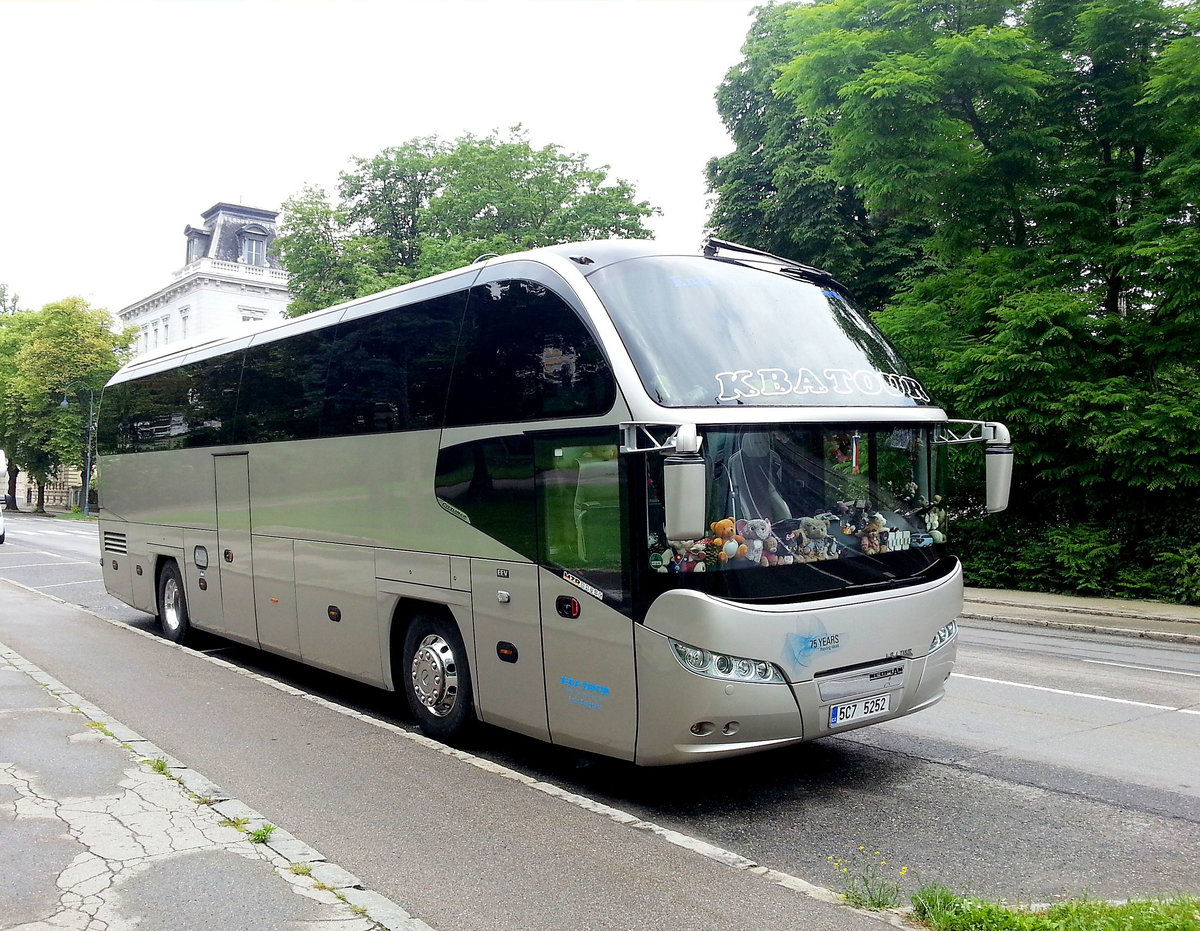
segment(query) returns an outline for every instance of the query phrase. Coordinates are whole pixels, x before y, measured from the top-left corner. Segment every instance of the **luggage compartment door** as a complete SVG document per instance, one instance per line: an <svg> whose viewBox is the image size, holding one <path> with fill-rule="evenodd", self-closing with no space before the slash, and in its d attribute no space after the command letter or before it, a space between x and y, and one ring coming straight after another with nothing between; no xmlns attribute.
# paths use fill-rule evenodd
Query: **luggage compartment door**
<svg viewBox="0 0 1200 931"><path fill-rule="evenodd" d="M219 568L223 619L222 633L227 637L258 646L257 626L255 609L251 536L249 469L249 455L244 454L214 456L215 473L217 525L217 543L216 564Z"/></svg>

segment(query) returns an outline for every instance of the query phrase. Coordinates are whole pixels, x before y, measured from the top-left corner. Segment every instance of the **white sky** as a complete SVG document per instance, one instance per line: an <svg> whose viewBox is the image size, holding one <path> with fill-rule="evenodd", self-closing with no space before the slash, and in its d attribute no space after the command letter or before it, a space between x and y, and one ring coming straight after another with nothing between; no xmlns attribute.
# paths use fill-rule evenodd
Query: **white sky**
<svg viewBox="0 0 1200 931"><path fill-rule="evenodd" d="M184 260L184 227L219 200L275 210L306 183L322 184L331 195L349 160L430 133L446 139L524 124L536 146L553 142L633 183L639 196L664 210L652 223L658 237L698 244L706 216L705 161L732 148L715 109L714 94L727 69L736 64L757 0L164 0L137 2L0 0L0 280L18 293L25 310L75 294L114 312L166 285Z"/></svg>

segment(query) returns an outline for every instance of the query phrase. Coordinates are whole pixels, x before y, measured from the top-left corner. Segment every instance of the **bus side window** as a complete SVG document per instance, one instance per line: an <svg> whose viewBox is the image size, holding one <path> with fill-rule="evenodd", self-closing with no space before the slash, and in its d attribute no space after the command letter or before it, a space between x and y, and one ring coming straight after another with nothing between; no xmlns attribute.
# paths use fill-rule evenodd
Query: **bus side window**
<svg viewBox="0 0 1200 931"><path fill-rule="evenodd" d="M602 350L574 309L551 289L532 281L505 280L472 287L458 346L446 415L446 426L462 426L605 414L611 409L616 395L615 381Z"/></svg>
<svg viewBox="0 0 1200 931"><path fill-rule="evenodd" d="M325 383L325 407L321 423L321 436L334 436L440 428L458 332L467 293L455 292L448 295L339 323Z"/></svg>
<svg viewBox="0 0 1200 931"><path fill-rule="evenodd" d="M581 446L579 437L537 440L536 449L541 558L543 563L576 572L608 593L620 598L624 590L623 570L625 543L621 513L620 461L616 442L600 442Z"/></svg>
<svg viewBox="0 0 1200 931"><path fill-rule="evenodd" d="M477 441L444 448L439 451L435 480L435 492L447 511L532 560L536 558L536 544L534 510L534 481L532 443L524 436L511 436Z"/></svg>

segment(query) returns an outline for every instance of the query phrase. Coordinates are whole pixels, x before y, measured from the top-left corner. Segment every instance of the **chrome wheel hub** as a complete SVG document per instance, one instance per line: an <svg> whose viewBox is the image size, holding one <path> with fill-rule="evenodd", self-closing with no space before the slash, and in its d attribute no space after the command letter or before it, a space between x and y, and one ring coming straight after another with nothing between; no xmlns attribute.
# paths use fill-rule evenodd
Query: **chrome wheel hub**
<svg viewBox="0 0 1200 931"><path fill-rule="evenodd" d="M173 631L179 629L181 622L181 594L177 580L173 577L166 580L163 591L163 599L162 622L169 629Z"/></svg>
<svg viewBox="0 0 1200 931"><path fill-rule="evenodd" d="M457 664L450 645L441 637L435 634L425 636L413 657L411 675L415 695L422 705L437 717L447 717L455 707L458 690Z"/></svg>

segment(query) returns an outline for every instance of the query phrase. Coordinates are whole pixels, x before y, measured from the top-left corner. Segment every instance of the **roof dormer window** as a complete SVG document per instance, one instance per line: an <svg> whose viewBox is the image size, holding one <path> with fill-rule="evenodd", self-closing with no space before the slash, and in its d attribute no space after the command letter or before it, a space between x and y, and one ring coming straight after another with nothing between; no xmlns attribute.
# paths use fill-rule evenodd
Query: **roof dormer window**
<svg viewBox="0 0 1200 931"><path fill-rule="evenodd" d="M253 224L242 229L239 235L240 245L240 261L246 265L266 266L266 246L267 230L258 224Z"/></svg>
<svg viewBox="0 0 1200 931"><path fill-rule="evenodd" d="M263 240L247 237L243 239L242 248L242 261L246 264L260 266L265 264L265 244Z"/></svg>

